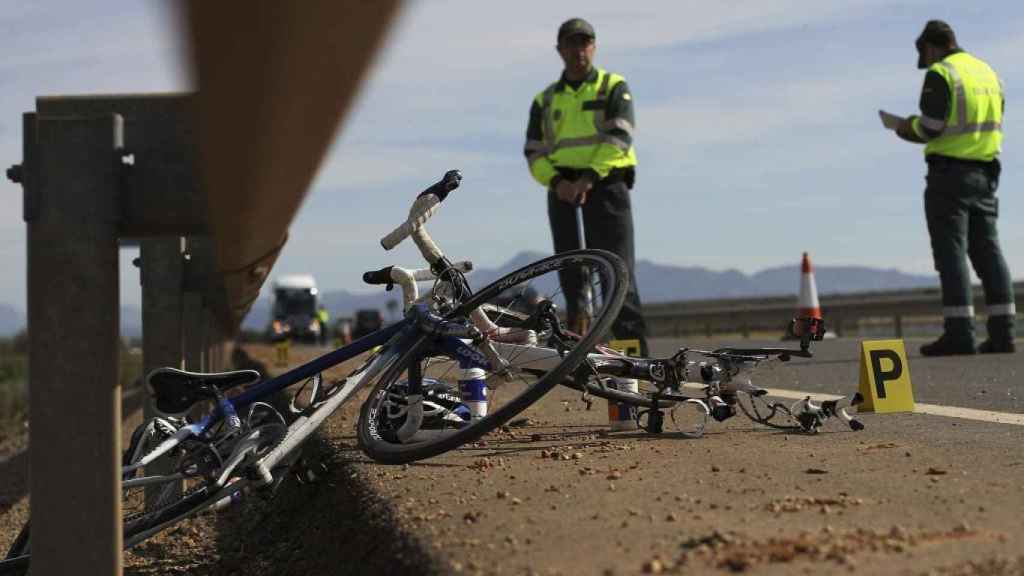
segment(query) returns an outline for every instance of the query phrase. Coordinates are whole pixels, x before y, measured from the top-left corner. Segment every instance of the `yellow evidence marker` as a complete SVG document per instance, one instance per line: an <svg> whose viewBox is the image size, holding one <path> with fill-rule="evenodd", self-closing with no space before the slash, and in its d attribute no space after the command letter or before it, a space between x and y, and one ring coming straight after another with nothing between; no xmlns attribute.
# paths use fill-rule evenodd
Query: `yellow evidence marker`
<svg viewBox="0 0 1024 576"><path fill-rule="evenodd" d="M607 347L631 357L640 357L640 343L638 339L619 339L617 340L612 340L607 343Z"/></svg>
<svg viewBox="0 0 1024 576"><path fill-rule="evenodd" d="M910 374L903 339L866 341L861 342L859 391L865 400L858 407L858 412L890 413L895 412L914 412L914 402Z"/></svg>

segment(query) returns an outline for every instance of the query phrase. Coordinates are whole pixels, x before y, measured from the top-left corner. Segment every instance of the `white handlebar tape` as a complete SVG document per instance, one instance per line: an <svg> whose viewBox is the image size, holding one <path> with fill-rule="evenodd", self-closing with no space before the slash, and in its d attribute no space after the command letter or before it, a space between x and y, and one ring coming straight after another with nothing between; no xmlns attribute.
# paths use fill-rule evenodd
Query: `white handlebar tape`
<svg viewBox="0 0 1024 576"><path fill-rule="evenodd" d="M429 281L434 280L438 277L428 268L410 271L413 277L417 281ZM453 268L461 272L466 273L472 270L472 263L469 261L461 261L452 264Z"/></svg>
<svg viewBox="0 0 1024 576"><path fill-rule="evenodd" d="M419 298L418 286L416 284L417 281L429 281L437 278L430 269L423 269L409 270L395 266L391 268L390 276L391 280L398 284L402 290L404 309L407 310L409 306ZM452 264L452 267L464 273L468 272L472 270L472 263L469 261L461 261Z"/></svg>
<svg viewBox="0 0 1024 576"><path fill-rule="evenodd" d="M403 295L403 310L408 310L409 306L419 297L415 274L417 271L408 270L397 267L392 267L390 274L391 279L400 285Z"/></svg>
<svg viewBox="0 0 1024 576"><path fill-rule="evenodd" d="M421 254L426 261L432 265L442 258L443 254L431 237L424 226L419 226L414 228L411 235Z"/></svg>
<svg viewBox="0 0 1024 576"><path fill-rule="evenodd" d="M422 197L418 197L411 207L408 219L401 225L381 239L381 245L386 250L390 250L396 246L412 233L419 228L433 215L440 203L438 197L432 194L428 194Z"/></svg>

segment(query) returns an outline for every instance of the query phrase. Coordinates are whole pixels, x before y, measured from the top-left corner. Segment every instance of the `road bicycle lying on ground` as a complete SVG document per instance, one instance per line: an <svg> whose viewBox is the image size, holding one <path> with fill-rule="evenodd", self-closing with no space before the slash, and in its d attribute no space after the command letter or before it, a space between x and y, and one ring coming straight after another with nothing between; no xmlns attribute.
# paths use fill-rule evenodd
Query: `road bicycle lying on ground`
<svg viewBox="0 0 1024 576"><path fill-rule="evenodd" d="M831 417L840 417L855 431L863 429L863 424L849 415L845 408L859 404L864 400L859 393L835 400L828 400L817 404L808 396L788 406L768 399L769 391L752 384L750 376L758 367L774 362L788 362L794 357L811 358L810 343L823 339L825 328L821 318L795 318L790 324L789 333L801 339L799 349L771 347L753 348L721 348L713 350L682 348L670 358L658 359L632 358L603 346L589 356L564 384L583 392L585 400L590 395L636 407L635 416L639 427L651 433L664 432L667 414L675 428L685 436L696 437L702 436L709 416L720 423L737 414L737 407L753 422L779 429L816 434ZM635 392L611 385L618 378L633 378L639 383ZM684 386L701 390L700 396L687 396L683 390ZM694 382L690 376L699 376L699 382Z"/></svg>
<svg viewBox="0 0 1024 576"><path fill-rule="evenodd" d="M363 275L369 284L401 284L407 312L402 320L274 378L257 383L261 375L252 369L207 375L162 367L146 376L157 410L166 415L149 420L135 429L123 458L122 481L123 542L126 549L170 526L207 509L227 507L254 489L271 490L277 487L300 457L302 443L334 412L364 386L376 383L360 417L359 438L364 448L380 461L403 462L429 457L473 441L509 420L568 376L599 341L618 313L625 295L627 278L624 263L611 253L582 249L546 258L510 273L473 292L462 273L471 266L453 264L438 248L423 226L462 178L458 171L452 171L417 197L405 222L380 242L388 250L410 235L431 267L422 271L390 267ZM576 274L586 268L598 304L589 330L544 353L531 346L530 332L497 325L487 317L497 308L489 303L511 294L513 300L528 292L549 306L559 298L557 274ZM0 566L0 573L22 573L28 569L32 549L27 522ZM457 367L457 409L439 409L449 390L430 376L438 367ZM375 349L362 365L343 379L326 383L321 372ZM268 400L286 388L301 383L288 409L277 408ZM544 370L529 369L520 356L524 349L531 349L530 362L543 362ZM434 285L421 298L415 281L433 279ZM541 298L537 288L549 288L552 294ZM229 391L254 384L235 397ZM514 310L500 307L499 317Z"/></svg>
<svg viewBox="0 0 1024 576"><path fill-rule="evenodd" d="M652 433L662 433L667 419L685 436L696 437L703 435L709 417L722 422L741 411L754 422L784 430L815 433L832 417L842 417L854 431L864 427L845 410L863 401L859 394L818 404L808 396L788 406L768 399L766 390L753 385L749 375L759 367L799 357L811 358L810 343L822 339L826 330L820 318L796 318L790 323L790 334L800 339L800 348L722 348L714 350L682 349L669 359L632 358L600 345L594 346L566 326L558 305L564 300L556 288L552 299L540 298L532 280L520 284L521 292L504 291L475 309L468 319L483 333L492 335L492 346L499 356L514 361L507 369L490 376L468 373L456 354L445 353L437 340L418 348L381 379L363 407L358 424L358 439L366 455L382 463L403 463L431 456L464 443L466 437L453 433L465 425L465 411L490 410L495 400L515 389L503 381L512 372L518 377L530 374L546 383L517 398L516 412L537 399L556 382L582 391L589 406L592 395L630 406L640 428ZM576 270L595 292L592 301L597 310L603 310L602 271ZM570 351L578 352L585 347L590 350L573 371L551 374L565 365L562 360ZM417 441L430 435L457 438L445 443L427 443L424 450ZM623 378L637 380L636 392L616 385ZM684 395L683 387L698 387L701 395ZM476 386L476 396L467 396L467 385ZM421 425L424 415L433 419L429 426ZM701 383L692 382L690 377L699 375Z"/></svg>
<svg viewBox="0 0 1024 576"><path fill-rule="evenodd" d="M855 431L863 429L863 425L845 410L863 401L859 393L839 399L815 403L809 395L789 405L769 400L767 390L753 385L749 376L760 367L793 359L812 357L811 342L822 340L825 332L824 322L818 317L794 318L788 329L790 335L799 339L799 348L722 348L711 350L683 348L670 358L633 358L602 345L596 346L571 374L566 375L560 383L580 391L589 408L594 396L629 406L639 428L655 434L663 432L668 421L684 436L697 437L703 435L709 418L722 422L741 412L753 421L772 428L797 432L817 433L830 418L840 417ZM490 320L512 334L518 332L529 335L529 344L496 342L495 346L502 355L516 358L520 369L542 375L551 367L559 351L574 342L577 335L565 327L556 307L547 301L538 302L530 313L516 309L517 301L504 301L502 306L484 306ZM439 405L438 409L457 410L459 396L439 392L431 399ZM454 384L445 384L447 373L435 363L432 385L443 390L453 390ZM623 378L637 381L636 392L617 385ZM395 390L386 402L400 402L401 390ZM686 395L683 388L697 388L700 395ZM371 457L377 458L375 451L367 451Z"/></svg>

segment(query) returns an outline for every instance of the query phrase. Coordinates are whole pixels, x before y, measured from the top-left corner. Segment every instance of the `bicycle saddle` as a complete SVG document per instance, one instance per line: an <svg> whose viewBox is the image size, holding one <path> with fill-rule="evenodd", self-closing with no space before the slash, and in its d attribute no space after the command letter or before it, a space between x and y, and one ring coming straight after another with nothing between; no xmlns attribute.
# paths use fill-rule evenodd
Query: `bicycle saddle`
<svg viewBox="0 0 1024 576"><path fill-rule="evenodd" d="M183 413L199 400L210 398L210 394L204 390L213 385L220 390L225 391L240 385L252 383L261 378L260 372L253 370L242 370L218 373L203 373L189 372L168 367L154 369L146 378L152 390L156 409L164 414L178 414Z"/></svg>

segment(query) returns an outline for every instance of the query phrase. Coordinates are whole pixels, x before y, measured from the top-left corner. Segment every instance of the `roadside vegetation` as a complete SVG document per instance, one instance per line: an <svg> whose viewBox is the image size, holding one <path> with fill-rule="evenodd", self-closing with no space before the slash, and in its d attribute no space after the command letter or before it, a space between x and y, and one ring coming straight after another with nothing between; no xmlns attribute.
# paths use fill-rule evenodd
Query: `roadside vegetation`
<svg viewBox="0 0 1024 576"><path fill-rule="evenodd" d="M24 422L28 416L28 360L27 355L28 341L26 332L22 331L12 337L0 338L0 425ZM140 377L142 370L142 355L138 346L126 343L121 348L120 384L126 391Z"/></svg>
<svg viewBox="0 0 1024 576"><path fill-rule="evenodd" d="M0 422L18 422L27 417L27 334L23 331L13 337L0 339Z"/></svg>

